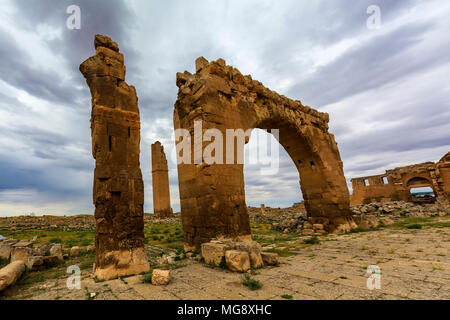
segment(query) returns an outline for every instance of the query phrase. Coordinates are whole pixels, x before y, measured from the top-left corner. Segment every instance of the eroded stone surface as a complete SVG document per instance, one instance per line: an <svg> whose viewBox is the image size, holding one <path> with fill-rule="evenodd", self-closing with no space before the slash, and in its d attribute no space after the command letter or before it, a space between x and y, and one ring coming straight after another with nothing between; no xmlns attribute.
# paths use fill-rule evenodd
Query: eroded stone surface
<svg viewBox="0 0 450 320"><path fill-rule="evenodd" d="M0 292L2 291L13 284L18 280L25 270L25 262L21 260L20 260L12 262L5 267L1 269L0 270Z"/></svg>
<svg viewBox="0 0 450 320"><path fill-rule="evenodd" d="M233 250L229 250L225 252L225 258L226 264L229 270L236 272L245 272L250 269L250 260L249 255L248 253L244 251Z"/></svg>
<svg viewBox="0 0 450 320"><path fill-rule="evenodd" d="M264 264L269 265L277 265L279 262L279 257L277 253L266 252L262 252L261 254Z"/></svg>
<svg viewBox="0 0 450 320"><path fill-rule="evenodd" d="M163 147L159 141L151 145L152 166L152 176L153 194L153 198L154 214L159 217L164 218L173 216L173 211L171 207L170 198L169 178L168 173L168 166L166 156Z"/></svg>
<svg viewBox="0 0 450 320"><path fill-rule="evenodd" d="M96 276L101 279L109 279L123 275L132 274L148 271L149 267L144 250L144 222L143 218L144 188L139 160L140 148L140 120L137 97L135 88L125 83L125 75L124 57L119 51L118 45L106 36L96 35L94 42L96 50L96 54L82 63L80 69L91 91L92 101L91 129L92 137L92 152L96 162L93 198L95 206L95 216L97 232L96 237L96 249L95 272Z"/></svg>
<svg viewBox="0 0 450 320"><path fill-rule="evenodd" d="M244 76L235 68L226 65L223 59L211 62L202 57L196 60L196 73L178 73L176 82L179 90L174 112L174 123L175 129L181 128L193 133L195 121L202 121L201 133L209 129L218 129L225 138L227 130L246 130L255 128L268 129L279 129L279 141L294 161L301 178L300 182L305 206L310 217L328 219L327 228L331 231L350 228L351 220L349 205L349 195L338 148L333 135L328 132L329 114L319 112L297 101L291 100L268 89L250 76ZM186 245L198 248L201 244L219 236L230 237L250 235L250 229L245 197L243 170L243 163L227 164L226 138L222 143L215 141L223 151L223 158L217 156L215 164L208 164L202 159L192 159L187 163L179 163L178 168L181 208ZM233 146L235 157L243 151L244 145L249 139L249 134L244 141ZM195 142L193 150L200 146L203 151L209 146L210 141ZM347 225L342 229L341 224Z"/></svg>
<svg viewBox="0 0 450 320"><path fill-rule="evenodd" d="M168 270L164 270L154 269L152 273L152 284L155 285L167 285L170 281L170 271Z"/></svg>

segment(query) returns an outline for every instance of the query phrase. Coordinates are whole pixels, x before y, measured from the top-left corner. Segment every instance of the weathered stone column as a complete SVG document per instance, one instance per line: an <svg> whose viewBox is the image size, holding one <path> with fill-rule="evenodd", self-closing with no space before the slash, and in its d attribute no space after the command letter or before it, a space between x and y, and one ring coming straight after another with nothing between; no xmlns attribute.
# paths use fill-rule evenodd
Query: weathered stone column
<svg viewBox="0 0 450 320"><path fill-rule="evenodd" d="M152 144L151 148L152 164L152 174L153 194L153 198L154 214L159 217L168 217L173 216L173 212L171 208L170 199L169 179L168 174L168 166L166 156L164 152L164 148L158 140L156 143Z"/></svg>
<svg viewBox="0 0 450 320"><path fill-rule="evenodd" d="M140 148L140 118L135 87L125 84L125 74L124 57L119 51L118 45L106 36L96 35L94 43L96 50L96 54L82 63L80 69L88 84L92 97L91 129L92 141L92 152L96 162L94 177L93 198L95 206L95 215L97 232L96 237L96 255L94 269L94 274L98 279L105 280L148 271L149 266L144 247L144 222L143 218L144 188L139 160Z"/></svg>

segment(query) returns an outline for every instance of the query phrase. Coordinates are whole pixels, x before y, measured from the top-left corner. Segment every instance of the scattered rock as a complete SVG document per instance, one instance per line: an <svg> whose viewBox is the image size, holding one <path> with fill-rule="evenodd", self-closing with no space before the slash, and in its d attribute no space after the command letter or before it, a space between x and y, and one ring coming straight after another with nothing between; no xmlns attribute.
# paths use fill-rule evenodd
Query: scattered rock
<svg viewBox="0 0 450 320"><path fill-rule="evenodd" d="M256 241L252 241L246 240L248 241L236 242L233 248L239 251L244 251L248 253L250 259L251 265L255 268L263 267L264 265L261 255L261 251L262 251L261 245L257 242Z"/></svg>
<svg viewBox="0 0 450 320"><path fill-rule="evenodd" d="M43 256L50 255L50 251L53 245L48 243L33 248L33 254L37 256Z"/></svg>
<svg viewBox="0 0 450 320"><path fill-rule="evenodd" d="M80 248L77 246L75 246L71 248L70 251L70 256L73 257L78 257L80 253Z"/></svg>
<svg viewBox="0 0 450 320"><path fill-rule="evenodd" d="M225 251L229 249L230 248L228 245L221 243L207 242L209 243L203 243L201 246L201 254L203 258L207 264L212 264L218 266L221 262L222 260L225 255Z"/></svg>
<svg viewBox="0 0 450 320"><path fill-rule="evenodd" d="M14 247L25 247L32 248L33 246L33 242L31 241L21 241L17 242L17 243L12 246Z"/></svg>
<svg viewBox="0 0 450 320"><path fill-rule="evenodd" d="M18 280L25 270L26 269L24 261L19 260L11 263L5 267L0 270L0 292L12 285Z"/></svg>
<svg viewBox="0 0 450 320"><path fill-rule="evenodd" d="M44 264L44 257L42 256L32 256L28 257L27 263L26 265L28 269L33 270L38 268Z"/></svg>
<svg viewBox="0 0 450 320"><path fill-rule="evenodd" d="M50 249L49 253L51 256L55 256L61 261L65 260L64 259L63 256L62 245L60 244L53 244L51 248Z"/></svg>
<svg viewBox="0 0 450 320"><path fill-rule="evenodd" d="M391 219L387 217L382 217L384 218L380 218L380 223L386 226L388 226L394 224L395 222Z"/></svg>
<svg viewBox="0 0 450 320"><path fill-rule="evenodd" d="M269 265L277 265L279 262L279 257L277 253L263 252L261 254L264 264Z"/></svg>
<svg viewBox="0 0 450 320"><path fill-rule="evenodd" d="M4 240L1 244L0 242L0 256L1 258L9 260L11 255L12 247L12 245L7 243L6 244Z"/></svg>
<svg viewBox="0 0 450 320"><path fill-rule="evenodd" d="M11 262L20 261L24 261L22 262L26 263L28 262L28 258L33 255L33 249L28 247L13 247L13 248L11 252Z"/></svg>
<svg viewBox="0 0 450 320"><path fill-rule="evenodd" d="M250 260L249 255L247 252L234 250L229 250L225 252L225 259L227 266L231 271L240 272L245 272L250 269Z"/></svg>
<svg viewBox="0 0 450 320"><path fill-rule="evenodd" d="M154 269L152 273L152 284L157 285L167 285L170 281L170 272L171 271L167 270Z"/></svg>

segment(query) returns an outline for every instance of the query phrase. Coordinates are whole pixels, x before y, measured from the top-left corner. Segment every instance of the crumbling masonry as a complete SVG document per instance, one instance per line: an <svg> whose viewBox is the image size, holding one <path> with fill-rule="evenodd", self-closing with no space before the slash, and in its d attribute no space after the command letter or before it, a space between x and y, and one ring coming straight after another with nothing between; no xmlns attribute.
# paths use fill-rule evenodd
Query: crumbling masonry
<svg viewBox="0 0 450 320"><path fill-rule="evenodd" d="M450 151L437 163L429 162L387 170L385 174L379 175L355 178L351 180L353 188L353 193L351 197L351 205L357 205L375 202L402 201L408 201L413 202L420 201L413 198L410 191L411 188L424 187L431 187L438 200L450 200Z"/></svg>
<svg viewBox="0 0 450 320"><path fill-rule="evenodd" d="M164 152L164 148L158 140L156 143L152 144L151 148L152 166L152 176L153 194L153 198L154 214L159 217L164 218L173 216L173 212L171 207L170 198L169 178L168 173L168 166L166 156Z"/></svg>
<svg viewBox="0 0 450 320"><path fill-rule="evenodd" d="M80 69L90 89L92 98L91 130L92 140L92 154L96 161L94 176L93 198L95 206L95 216L97 232L95 241L96 251L94 274L98 279L104 280L149 271L149 266L144 247L144 222L143 218L144 188L139 162L140 148L140 119L137 98L135 88L125 83L125 74L124 57L119 51L118 45L106 36L96 35L94 43L96 50L96 54L82 63Z"/></svg>
<svg viewBox="0 0 450 320"><path fill-rule="evenodd" d="M190 132L193 141L194 121L202 121L202 131L213 128L220 130L224 137L227 129L279 129L279 141L295 163L300 176L300 183L308 216L318 223L323 223L329 232L345 231L356 226L352 220L349 205L349 194L343 171L343 166L334 136L328 132L329 114L319 112L297 101L291 100L268 89L250 76L243 76L237 69L226 65L222 58L210 63L202 57L196 60L196 73L178 73L176 82L179 90L174 112L174 129L183 128ZM251 237L249 221L245 199L243 163L226 164L225 138L223 147L224 164L208 164L200 158L199 164L189 163L178 163L178 170L181 207L186 249L195 248L215 237ZM243 151L244 145L235 145L235 155ZM203 151L211 143L203 141L201 147ZM195 154L194 149L197 142L193 142L191 154Z"/></svg>

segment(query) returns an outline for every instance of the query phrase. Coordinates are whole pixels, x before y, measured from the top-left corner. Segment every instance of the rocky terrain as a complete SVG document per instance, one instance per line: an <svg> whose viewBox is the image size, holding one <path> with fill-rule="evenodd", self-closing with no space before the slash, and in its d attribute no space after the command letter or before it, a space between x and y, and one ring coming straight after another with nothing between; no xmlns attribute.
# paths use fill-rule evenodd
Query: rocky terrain
<svg viewBox="0 0 450 320"><path fill-rule="evenodd" d="M450 269L449 253L450 249L450 206L445 203L420 205L404 202L370 203L352 207L355 228L348 234L327 234L321 225L311 223L306 216L303 204L299 203L289 208L248 207L254 241L235 242L225 239L212 240L199 252L184 252L180 214L169 219L145 214L145 248L151 270L145 274L98 282L92 272L95 254L94 241L95 230L93 217L86 215L59 217L53 216L0 218L0 225L0 253L0 299L291 299L448 299L450 295L448 280ZM381 290L370 291L366 287L368 265L376 265L383 270L383 286ZM72 290L67 288L67 268L75 265L81 268L81 290Z"/></svg>
<svg viewBox="0 0 450 320"><path fill-rule="evenodd" d="M399 218L399 223L378 230L338 235L321 235L313 242L308 237L297 234L285 234L279 231L261 230L264 224L253 230L256 240L262 243L264 252L280 252L279 265L248 271L248 277L252 286L248 286L243 275L203 263L198 256L179 253L175 250L147 244L146 248L152 268L170 270L170 281L164 285L153 285L146 274L98 282L92 276L93 254L83 253L76 257L68 257L61 265L35 272L26 272L17 283L0 294L0 299L65 300L107 300L130 299L134 300L151 299L159 300L172 299L296 299L304 300L333 299L450 299L450 262L448 254L450 250L450 223L449 216ZM81 289L68 289L66 267L77 264L81 269ZM381 289L371 290L367 288L368 270L369 265L377 265L381 271ZM412 229L405 227L418 222L422 225L422 229Z"/></svg>
<svg viewBox="0 0 450 320"><path fill-rule="evenodd" d="M370 227L377 227L379 223L390 224L402 217L420 217L441 216L450 215L450 205L446 202L440 202L432 204L425 204L421 205L402 201L394 201L396 202L375 203L360 205L351 207L353 218L358 226L364 229L370 229ZM317 232L310 233L316 231L307 218L305 209L303 203L298 203L289 208L276 208L264 207L260 208L252 207L248 207L250 218L252 222L265 223L270 223L273 229L282 231L288 233L303 233L310 234L316 234ZM319 233L324 233L323 227L318 226Z"/></svg>

